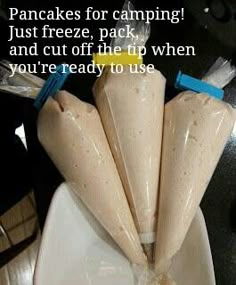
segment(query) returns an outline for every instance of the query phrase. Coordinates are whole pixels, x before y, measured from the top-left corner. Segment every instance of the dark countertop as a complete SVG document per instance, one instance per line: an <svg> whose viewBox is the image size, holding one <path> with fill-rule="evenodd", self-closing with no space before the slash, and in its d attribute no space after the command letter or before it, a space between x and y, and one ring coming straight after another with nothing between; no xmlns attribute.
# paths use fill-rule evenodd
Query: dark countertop
<svg viewBox="0 0 236 285"><path fill-rule="evenodd" d="M236 279L236 163L236 130L234 130L210 183L205 195L202 201L201 205L206 221L214 262L217 285L236 285ZM184 72L194 76L200 77L219 56L232 57L236 49L232 44L227 42L227 23L220 23L225 32L223 39L219 36L217 25L214 31L214 23L210 20L210 31L200 23L198 22L200 10L195 0L191 0L195 7L186 11L185 21L178 25L169 25L162 23L158 23L152 24L152 34L147 46L168 42L178 45L190 44L196 46L197 57L154 57L149 51L145 59L145 63L154 63L156 68L160 70L166 77L168 81L166 97L166 102L178 93L173 87L173 82L179 68ZM34 166L33 174L37 183L35 184L36 192L36 197L38 201L38 209L42 216L42 225L44 220L47 208L54 190L61 180L60 176L55 169L45 153L39 145L36 137L35 120L29 115L32 111L30 106L26 103L26 128L31 158ZM65 85L66 89L86 101L93 102L91 91L91 87L95 79L93 75L72 75ZM158 6L181 7L183 4L181 0L175 1L158 1L152 0L147 3L144 1L138 1L138 7L147 7L151 8ZM229 102L236 107L236 79L226 89L225 101ZM86 5L108 8L107 4L96 1L87 1ZM63 58L46 58L45 62L58 63L64 60ZM112 9L121 8L123 1L116 1L110 5ZM84 59L79 58L67 59L68 63L74 61L77 63ZM9 6L19 6L19 2L10 0ZM70 0L65 4L64 0L62 6L70 8ZM109 21L104 25L114 26L113 21ZM40 1L40 7L47 7L47 5ZM202 0L199 5L208 5ZM188 0L186 5L189 5L190 0ZM30 2L29 7L34 6ZM77 8L81 8L78 3Z"/></svg>

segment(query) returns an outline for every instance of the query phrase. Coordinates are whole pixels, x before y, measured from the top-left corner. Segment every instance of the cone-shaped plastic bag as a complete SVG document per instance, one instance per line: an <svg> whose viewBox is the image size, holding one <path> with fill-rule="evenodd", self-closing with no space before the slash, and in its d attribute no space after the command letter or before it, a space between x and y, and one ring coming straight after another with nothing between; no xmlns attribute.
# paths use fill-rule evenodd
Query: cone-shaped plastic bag
<svg viewBox="0 0 236 285"><path fill-rule="evenodd" d="M122 73L112 73L110 67L107 67L100 78L96 81L93 91L97 106L100 113L105 131L122 180L140 238L149 259L152 260L153 253L152 246L155 241L156 219L158 184L162 131L165 85L165 79L161 73L156 70L152 73L144 72L142 75L140 66L136 65L138 73L131 73L130 65L123 65L124 69ZM116 30L125 29L128 27L132 28L134 37L116 37L110 42L113 49L117 46L121 47L122 51L128 51L130 45L134 48L137 54L143 49L150 35L150 25L144 21L138 21L132 18L132 12L136 10L131 0L125 0L121 13L127 14L127 19L120 18L117 23Z"/></svg>
<svg viewBox="0 0 236 285"><path fill-rule="evenodd" d="M198 207L230 135L235 122L235 111L229 104L211 97L205 94L198 94L188 91L180 94L175 98L165 105L165 109L163 133L162 158L161 167L159 203L157 237L155 256L155 260L156 270L160 273L166 272L173 256L174 256L181 246Z"/></svg>
<svg viewBox="0 0 236 285"><path fill-rule="evenodd" d="M96 82L93 89L95 99L111 149L115 159L128 199L138 232L142 243L147 244L153 243L155 239L158 184L162 131L164 102L165 84L165 79L161 73L155 70L155 73L134 74L130 72L129 67L124 67L124 72L120 74L112 73L110 68L106 68L103 74Z"/></svg>
<svg viewBox="0 0 236 285"><path fill-rule="evenodd" d="M39 113L38 124L38 136L40 141L51 158L62 174L82 200L117 243L131 262L139 264L146 264L146 259L141 246L128 205L119 175L111 153L109 147L102 125L99 115L95 107L80 100L66 92L59 92L54 99L49 99Z"/></svg>

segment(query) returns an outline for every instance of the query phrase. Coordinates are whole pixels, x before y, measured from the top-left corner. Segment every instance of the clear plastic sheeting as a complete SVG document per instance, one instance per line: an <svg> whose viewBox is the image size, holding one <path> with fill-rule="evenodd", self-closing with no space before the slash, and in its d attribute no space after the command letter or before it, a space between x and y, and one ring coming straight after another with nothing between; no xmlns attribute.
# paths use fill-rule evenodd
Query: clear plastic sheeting
<svg viewBox="0 0 236 285"><path fill-rule="evenodd" d="M55 95L55 99L49 98L40 112L38 120L38 136L41 143L59 170L75 192L109 233L120 247L131 262L137 264L146 264L146 258L143 252L127 201L120 178L107 141L98 112L95 107L80 100L67 92L63 91Z"/></svg>
<svg viewBox="0 0 236 285"><path fill-rule="evenodd" d="M27 98L35 99L40 91L42 89L38 88L30 87L18 86L4 85L0 85L0 91L3 92L12 94Z"/></svg>
<svg viewBox="0 0 236 285"><path fill-rule="evenodd" d="M125 20L120 19L117 23L116 28L116 30L124 29L129 25L130 29L134 29L134 37L122 37L124 38L119 37L113 38L111 42L111 47L115 47L118 46L122 48L122 50L127 50L129 45L140 48L144 47L146 43L150 36L151 28L150 24L146 23L143 21L139 21L132 19L131 15L131 11L135 10L134 6L130 0L126 0L123 6L122 11L126 11L127 13L127 19Z"/></svg>
<svg viewBox="0 0 236 285"><path fill-rule="evenodd" d="M15 76L11 76L10 66L8 65L12 63L3 59L0 63L0 91L3 92L12 94L24 97L35 99L44 84L44 80L36 76L26 72L25 74L20 73L18 69L16 71L14 75Z"/></svg>
<svg viewBox="0 0 236 285"><path fill-rule="evenodd" d="M169 274L163 275L157 275L152 265L151 265L148 267L144 267L136 265L133 265L132 268L134 276L135 285L177 285L175 281L173 280Z"/></svg>
<svg viewBox="0 0 236 285"><path fill-rule="evenodd" d="M219 57L211 67L202 79L204 81L214 86L219 88L223 88L230 83L230 82L236 75L236 67L229 61L221 57Z"/></svg>
<svg viewBox="0 0 236 285"><path fill-rule="evenodd" d="M130 206L141 240L145 244L152 244L155 240L156 223L159 167L160 161L163 115L165 87L166 80L160 72L156 70L153 74L146 73L142 74L132 74L128 67L124 67L124 72L120 74L115 74L111 72L110 67L106 69L101 77L96 82L93 88L94 97L102 119L103 125L123 183ZM151 248L146 249L151 255Z"/></svg>
<svg viewBox="0 0 236 285"><path fill-rule="evenodd" d="M10 66L11 62L4 60L3 59L0 63L0 85L1 85L22 86L42 88L42 85L43 87L45 81L42 79L36 76L26 72L27 73L21 73L17 67L14 76L11 76L11 71Z"/></svg>
<svg viewBox="0 0 236 285"><path fill-rule="evenodd" d="M155 254L155 268L159 273L168 272L172 259L181 247L187 232L194 217L201 200L214 172L234 125L236 116L235 111L230 105L220 100L215 99L205 94L198 94L188 91L180 94L165 105L165 114L164 119L161 169L160 184L160 195L158 216L157 243Z"/></svg>

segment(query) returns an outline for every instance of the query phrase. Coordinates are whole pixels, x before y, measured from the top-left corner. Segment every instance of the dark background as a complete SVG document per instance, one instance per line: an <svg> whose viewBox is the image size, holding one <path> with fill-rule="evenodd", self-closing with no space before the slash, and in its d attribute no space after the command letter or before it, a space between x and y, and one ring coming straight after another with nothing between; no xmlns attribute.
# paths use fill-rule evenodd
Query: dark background
<svg viewBox="0 0 236 285"><path fill-rule="evenodd" d="M173 88L173 83L177 73L180 69L184 72L200 78L220 55L235 60L236 44L236 0L206 0L169 0L151 1L136 1L136 8L141 9L153 9L157 6L170 9L185 7L185 20L176 25L165 22L153 22L151 28L152 32L146 47L167 42L177 45L195 45L197 56L193 57L156 57L149 52L144 58L145 63L153 63L166 77L168 82L166 96L166 102L179 92ZM38 142L36 134L36 122L37 114L33 108L30 100L18 98L12 96L1 94L2 111L0 115L0 122L4 136L1 143L1 163L8 166L1 173L0 179L9 186L8 174L17 185L30 183L35 191L41 227L42 228L50 200L55 189L63 180ZM236 285L236 132L234 131L228 143L201 204L207 224L214 262L217 285ZM82 9L82 7L92 6L98 9L121 9L123 4L120 0L107 2L103 1L73 1L69 0L65 1L52 0L44 1L28 1L24 0L18 1L10 0L3 2L3 6L30 9L49 9L56 6L67 9ZM38 60L47 63L60 63L64 61L68 63L77 63L90 62L91 58L85 57L64 58L58 57L46 57L8 58L9 47L7 42L8 34L7 21L1 20L0 26L1 32L1 58L7 58L16 63L29 63ZM80 98L89 102L93 102L91 90L96 75L86 74L71 75L64 88ZM15 128L23 122L25 126L28 146L28 153L26 166L17 165L18 158L11 149L14 145L11 139ZM115 22L111 19L105 22L54 22L55 26L62 27L89 27L93 30L95 26L115 27ZM226 88L225 100L236 107L236 79ZM66 40L67 45L79 44L78 40ZM21 22L14 25L25 26L30 24ZM203 8L210 7L209 13L204 13ZM18 40L17 44L27 44L23 40ZM29 25L39 25L38 21ZM7 191L4 186L0 191ZM46 42L39 42L40 46ZM55 40L50 43L55 45ZM11 156L11 163L8 162ZM62 43L58 39L58 44Z"/></svg>

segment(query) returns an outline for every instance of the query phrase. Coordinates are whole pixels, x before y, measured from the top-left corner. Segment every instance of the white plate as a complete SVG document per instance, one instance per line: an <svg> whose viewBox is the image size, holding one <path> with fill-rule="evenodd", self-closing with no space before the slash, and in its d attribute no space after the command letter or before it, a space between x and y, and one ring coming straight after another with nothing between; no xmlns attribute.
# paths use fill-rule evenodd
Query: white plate
<svg viewBox="0 0 236 285"><path fill-rule="evenodd" d="M43 234L34 277L34 285L135 285L131 265L105 231L83 205L81 201L69 190L66 184L62 184L55 193L48 215ZM171 270L172 275L179 285L215 285L215 280L212 259L205 222L201 210L199 209L181 249L175 259Z"/></svg>

